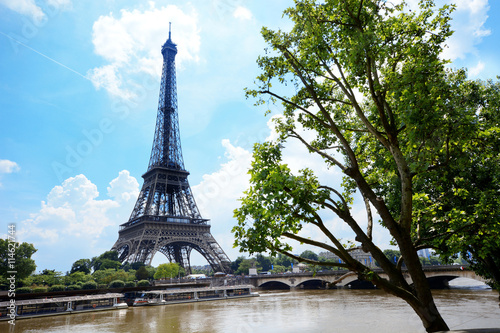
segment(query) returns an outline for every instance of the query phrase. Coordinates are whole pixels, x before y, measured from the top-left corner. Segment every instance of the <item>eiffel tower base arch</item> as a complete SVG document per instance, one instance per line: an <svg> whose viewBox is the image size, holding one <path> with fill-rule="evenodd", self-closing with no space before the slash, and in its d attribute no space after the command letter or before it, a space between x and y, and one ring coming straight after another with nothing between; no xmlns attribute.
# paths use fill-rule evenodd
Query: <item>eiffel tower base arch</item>
<svg viewBox="0 0 500 333"><path fill-rule="evenodd" d="M192 250L199 252L207 261L215 272L231 273L230 263L225 254L210 232L210 225L205 225L182 223L170 223L150 221L141 221L126 229L120 230L118 240L111 249L118 252L119 259L124 263L130 263L141 262L147 265L150 265L155 255L159 252L165 255L169 261L177 263L184 268L186 274L191 274L190 261L190 255Z"/></svg>

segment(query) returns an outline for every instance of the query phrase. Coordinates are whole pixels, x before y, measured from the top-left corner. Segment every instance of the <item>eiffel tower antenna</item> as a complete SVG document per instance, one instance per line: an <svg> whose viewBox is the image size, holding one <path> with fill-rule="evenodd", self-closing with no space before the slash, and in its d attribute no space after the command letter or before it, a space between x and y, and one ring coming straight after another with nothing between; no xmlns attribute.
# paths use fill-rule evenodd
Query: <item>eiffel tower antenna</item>
<svg viewBox="0 0 500 333"><path fill-rule="evenodd" d="M209 220L202 218L187 180L189 173L185 168L182 155L178 116L175 63L177 47L171 40L171 22L169 29L169 37L161 49L163 57L163 66L155 132L148 169L143 176L144 182L136 203L128 221L120 226L118 240L111 249L117 250L121 261L131 263L140 262L150 265L155 254L159 252L165 255L171 262L175 262L185 269L186 274L190 274L190 254L193 249L201 254L208 262L214 271L230 272L230 260L211 234Z"/></svg>

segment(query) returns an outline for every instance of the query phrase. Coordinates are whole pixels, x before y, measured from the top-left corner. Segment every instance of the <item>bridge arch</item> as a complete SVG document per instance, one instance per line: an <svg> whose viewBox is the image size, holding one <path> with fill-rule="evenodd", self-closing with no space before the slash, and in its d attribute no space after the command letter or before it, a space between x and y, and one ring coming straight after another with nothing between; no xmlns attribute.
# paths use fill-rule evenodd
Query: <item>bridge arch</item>
<svg viewBox="0 0 500 333"><path fill-rule="evenodd" d="M437 276L433 276L427 277L427 280L431 289L443 289L449 287L449 282L457 278L458 278L458 276L450 275L435 275Z"/></svg>
<svg viewBox="0 0 500 333"><path fill-rule="evenodd" d="M323 279L319 279L315 278L316 279L310 279L303 281L296 286L297 288L306 289L323 289L328 287L330 283L329 281Z"/></svg>
<svg viewBox="0 0 500 333"><path fill-rule="evenodd" d="M288 284L284 282L280 281L267 281L258 286L260 288L265 290L266 289L274 290L278 289L280 290L284 289L288 290L292 287Z"/></svg>
<svg viewBox="0 0 500 333"><path fill-rule="evenodd" d="M363 280L357 279L355 279L348 283L343 286L353 289L376 289L377 287L371 282Z"/></svg>

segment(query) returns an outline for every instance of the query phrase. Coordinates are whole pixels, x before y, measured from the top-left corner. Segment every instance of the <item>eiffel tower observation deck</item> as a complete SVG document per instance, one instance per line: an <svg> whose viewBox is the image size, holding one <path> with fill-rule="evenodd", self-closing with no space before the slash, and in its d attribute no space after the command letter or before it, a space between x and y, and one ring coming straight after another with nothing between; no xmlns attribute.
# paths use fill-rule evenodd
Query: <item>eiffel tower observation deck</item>
<svg viewBox="0 0 500 333"><path fill-rule="evenodd" d="M197 206L187 179L189 172L185 169L182 154L179 127L177 103L175 60L177 49L171 38L171 31L169 31L169 38L162 47L163 66L155 132L148 169L143 176L144 182L136 203L128 221L120 226L118 239L112 248L117 251L121 261L130 263L141 262L149 265L157 252L164 254L171 262L175 262L185 269L186 274L190 273L190 255L192 250L198 251L208 262L214 271L230 272L230 260L211 234L209 220L202 218Z"/></svg>

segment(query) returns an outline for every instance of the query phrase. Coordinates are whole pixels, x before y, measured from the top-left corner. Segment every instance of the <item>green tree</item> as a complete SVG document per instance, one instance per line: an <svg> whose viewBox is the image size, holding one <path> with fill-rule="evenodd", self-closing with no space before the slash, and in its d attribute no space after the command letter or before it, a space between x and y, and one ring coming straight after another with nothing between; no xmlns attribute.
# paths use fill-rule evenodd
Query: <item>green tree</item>
<svg viewBox="0 0 500 333"><path fill-rule="evenodd" d="M279 253L278 253L276 257L274 259L274 264L279 265L281 265L287 268L287 269L291 269L291 266L294 261L295 260L283 254Z"/></svg>
<svg viewBox="0 0 500 333"><path fill-rule="evenodd" d="M63 284L65 279L61 272L56 272L58 271L45 269L39 274L33 274L26 278L22 280L23 285L30 286L49 286Z"/></svg>
<svg viewBox="0 0 500 333"><path fill-rule="evenodd" d="M37 275L33 275L35 284L40 285L46 285L50 286L58 284L62 284L64 282L64 278L62 272L58 272L54 270L51 270L45 269L41 272L42 273Z"/></svg>
<svg viewBox="0 0 500 333"><path fill-rule="evenodd" d="M83 283L81 287L81 289L88 290L92 289L96 289L98 288L98 284L94 281L88 281L84 283Z"/></svg>
<svg viewBox="0 0 500 333"><path fill-rule="evenodd" d="M94 272L98 270L105 269L117 269L121 267L121 263L118 257L118 252L114 250L110 251L107 251L100 255L101 256L93 257L91 261L91 265L94 271Z"/></svg>
<svg viewBox="0 0 500 333"><path fill-rule="evenodd" d="M360 278L370 281L380 288L405 300L416 312L428 333L448 329L435 304L418 256L414 228L414 180L434 169L443 155L457 153L446 144L461 134L449 129L454 122L465 128L469 118L468 109L460 108L461 84L445 66L447 62L440 57L445 40L452 34L449 26L451 7L435 9L432 1L421 1L419 11L408 11L404 5L378 0L327 0L320 4L312 0L295 0L295 6L284 12L295 23L290 33L262 28L262 35L270 47L257 61L263 73L258 77L258 88L247 91L248 96L259 97L257 105L279 100L283 106L283 114L274 118L278 140L255 145L252 165L250 170L251 184L235 214L239 224L232 229L236 237L235 245L250 253L277 252L310 264L338 266L356 272ZM343 174L342 185L320 182L311 169L304 169L294 174L282 160L282 151L286 148L288 140L298 140L312 153L323 158L327 167L339 169ZM389 278L383 278L370 268L353 259L347 248L326 226L322 217L326 213L334 213L353 231L356 242L375 259ZM373 222L372 209L379 215L381 227L387 228L403 258L398 265L388 259L372 239ZM342 263L325 263L292 255L292 240L330 251L342 259ZM351 211L356 194L365 202L367 227L363 226ZM328 239L328 244L302 236L300 232L306 223L318 228ZM400 268L403 259L413 283L408 284Z"/></svg>
<svg viewBox="0 0 500 333"><path fill-rule="evenodd" d="M135 276L137 280L144 280L149 278L149 273L145 266L140 266L135 273Z"/></svg>
<svg viewBox="0 0 500 333"><path fill-rule="evenodd" d="M81 289L81 285L76 285L77 284L73 285L68 285L66 288L66 290L79 290Z"/></svg>
<svg viewBox="0 0 500 333"><path fill-rule="evenodd" d="M64 284L67 285L74 285L80 282L82 283L93 280L92 276L89 274L85 274L84 272L78 271L73 273L72 273L64 277Z"/></svg>
<svg viewBox="0 0 500 333"><path fill-rule="evenodd" d="M147 266L144 263L140 262L136 262L131 264L130 263L131 269L138 270L140 267L145 266Z"/></svg>
<svg viewBox="0 0 500 333"><path fill-rule="evenodd" d="M101 269L94 272L92 276L98 284L108 284L114 280L131 281L135 280L135 271L131 270L127 272L121 269L115 270L117 269L109 268L107 269Z"/></svg>
<svg viewBox="0 0 500 333"><path fill-rule="evenodd" d="M125 287L125 282L121 280L114 280L110 282L108 287L111 288L121 288Z"/></svg>
<svg viewBox="0 0 500 333"><path fill-rule="evenodd" d="M149 275L148 279L152 280L153 278L154 280L154 274L155 274L157 269L155 267L151 266L146 266L147 272L148 270Z"/></svg>
<svg viewBox="0 0 500 333"><path fill-rule="evenodd" d="M137 287L140 287L149 286L150 284L148 280L140 280L139 282L138 280Z"/></svg>
<svg viewBox="0 0 500 333"><path fill-rule="evenodd" d="M271 270L272 264L270 258L261 254L257 254L256 257L257 264L261 269L263 271L267 271Z"/></svg>
<svg viewBox="0 0 500 333"><path fill-rule="evenodd" d="M178 276L181 277L181 278L186 276L186 272L184 268L185 267L181 267L179 266Z"/></svg>
<svg viewBox="0 0 500 333"><path fill-rule="evenodd" d="M16 279L19 280L25 279L35 271L36 267L35 261L31 257L37 250L33 245L25 242L21 243L15 242L11 242L6 239L0 239L0 277L3 283L9 276L8 271L16 270Z"/></svg>
<svg viewBox="0 0 500 333"><path fill-rule="evenodd" d="M53 285L47 289L49 290L47 291L52 292L59 291L63 291L65 290L65 286L63 285Z"/></svg>
<svg viewBox="0 0 500 333"><path fill-rule="evenodd" d="M300 257L307 259L314 260L314 261L318 261L319 258L317 254L314 252L310 250L304 250L300 255Z"/></svg>
<svg viewBox="0 0 500 333"><path fill-rule="evenodd" d="M21 287L16 289L16 293L20 294L31 293L33 292L31 288L29 287Z"/></svg>
<svg viewBox="0 0 500 333"><path fill-rule="evenodd" d="M87 259L80 259L74 262L70 271L70 274L77 272L82 272L86 274L89 274L91 270L92 266L91 265L91 260Z"/></svg>
<svg viewBox="0 0 500 333"><path fill-rule="evenodd" d="M238 268L241 263L245 258L244 256L239 256L235 261L231 262L231 271L235 272Z"/></svg>
<svg viewBox="0 0 500 333"><path fill-rule="evenodd" d="M166 263L164 264L160 264L157 269L155 274L154 275L154 279L175 278L179 273L179 265L176 263Z"/></svg>
<svg viewBox="0 0 500 333"><path fill-rule="evenodd" d="M121 263L118 261L116 261L108 259L101 259L98 267L100 268L97 268L101 270L104 269L118 269L120 266L121 268Z"/></svg>
<svg viewBox="0 0 500 333"><path fill-rule="evenodd" d="M442 162L439 167L415 178L414 184L418 191L414 196L414 204L417 212L414 219L414 228L419 248L432 248L443 258L456 258L460 252L476 273L486 278L491 286L500 291L500 196L498 195L500 187L500 143L498 139L500 132L500 82L465 81L465 72L458 72L454 80L461 83L461 108L469 112L461 112L470 119L464 124L456 121L451 130L462 134L449 142L449 147L454 147L459 152L452 155L443 150Z"/></svg>
<svg viewBox="0 0 500 333"><path fill-rule="evenodd" d="M248 275L249 273L249 269L254 267L258 269L256 270L261 270L262 268L257 265L257 261L255 258L251 258L249 259L243 259L235 272L236 275L245 274L243 275Z"/></svg>
<svg viewBox="0 0 500 333"><path fill-rule="evenodd" d="M329 265L332 263L338 262L334 259L332 259L321 257L317 258L320 262L324 262L328 264L326 265L322 265L317 268L320 270L338 270L341 268L334 266Z"/></svg>
<svg viewBox="0 0 500 333"><path fill-rule="evenodd" d="M279 273L283 273L287 271L287 268L285 266L279 265L274 265L272 270L271 271L271 272L276 274Z"/></svg>
<svg viewBox="0 0 500 333"><path fill-rule="evenodd" d="M401 255L400 251L396 250L387 249L383 251L384 254L390 262L391 261L397 263L401 257Z"/></svg>

